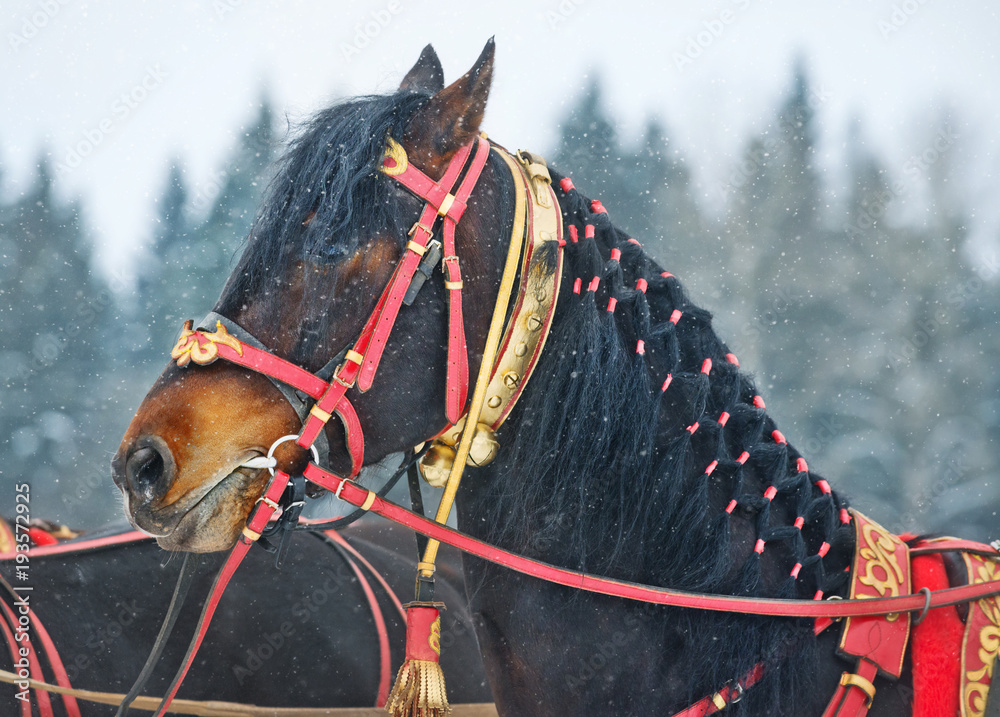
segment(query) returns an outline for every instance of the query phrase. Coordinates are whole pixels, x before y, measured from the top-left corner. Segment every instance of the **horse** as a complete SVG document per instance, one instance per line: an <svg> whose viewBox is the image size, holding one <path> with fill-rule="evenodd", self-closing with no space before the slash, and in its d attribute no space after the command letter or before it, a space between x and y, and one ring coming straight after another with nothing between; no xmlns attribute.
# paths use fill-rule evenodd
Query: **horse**
<svg viewBox="0 0 1000 717"><path fill-rule="evenodd" d="M753 599L791 599L832 611L863 599L911 594L909 548L932 553L936 580L946 568L956 586L970 583L956 552L941 556L919 536L895 537L851 507L784 437L749 375L713 328L710 312L692 303L679 280L614 223L601 201L583 197L570 180L529 152L510 153L480 132L494 70L495 44L490 40L470 71L446 87L437 55L429 45L394 93L345 100L321 111L296 135L277 170L241 255L212 313L196 326L188 322L171 355L172 360L143 400L112 462L112 476L133 524L155 536L162 547L185 551L218 551L253 542L262 509L255 501L275 501L267 470L277 464L282 478L301 473L365 509L392 512L351 479L361 464L431 441L424 476L433 481L468 462L466 478L455 488L458 529L488 546L463 560L470 608L499 714L705 715L942 714L912 674L928 657L956 666L944 648L903 656L915 608L865 621L849 618L843 624L876 625L897 655L876 665L869 646L859 652L839 643L829 621L646 603L572 588L589 582ZM519 276L534 288L508 300L508 245L518 236L520 221L551 218ZM962 607L935 607L922 625L962 618ZM289 383L318 401L309 409L284 396ZM468 399L468 377L488 375L489 389ZM493 372L495 327L507 327ZM479 426L462 411L495 411ZM497 564L519 562L537 572L527 575ZM997 551L982 545L988 572ZM412 714L443 715L443 708L413 709ZM427 280L440 262L444 282ZM560 574L563 585L535 575Z"/></svg>
<svg viewBox="0 0 1000 717"><path fill-rule="evenodd" d="M405 618L398 597L409 585L401 579L414 543L408 531L369 523L351 526L341 535L333 531L297 532L282 573L275 571L269 554L255 550L206 640L203 655L185 686L185 696L196 701L228 702L230 710L241 705L278 708L337 708L382 706L389 690L391 658L400 659ZM116 526L58 544L48 540L28 552L29 602L33 614L28 631L42 676L54 675L59 663L70 686L105 693L127 692L155 637L181 563L161 550L147 534ZM451 666L470 676L458 687L460 702L482 703L490 700L469 615L461 609L462 579L456 553L450 555L446 590L457 609L446 612L442 638L455 653ZM3 626L19 609L16 552L0 554L0 577L5 581L0 597ZM75 713L60 697L35 690L30 697L40 710L44 700L55 715L113 715L116 707L78 701ZM163 658L147 687L150 694L162 694L170 681L169 666L180 661L184 646L175 639L168 642ZM198 612L189 605L179 615L174 635L194 632ZM195 594L207 592L212 571L201 569L191 589ZM2 704L17 705L18 686L1 684ZM1 670L15 672L15 660L4 645L0 655ZM304 659L305 654L325 654L322 662ZM23 701L25 713L31 715L31 701ZM48 646L40 630L52 641Z"/></svg>

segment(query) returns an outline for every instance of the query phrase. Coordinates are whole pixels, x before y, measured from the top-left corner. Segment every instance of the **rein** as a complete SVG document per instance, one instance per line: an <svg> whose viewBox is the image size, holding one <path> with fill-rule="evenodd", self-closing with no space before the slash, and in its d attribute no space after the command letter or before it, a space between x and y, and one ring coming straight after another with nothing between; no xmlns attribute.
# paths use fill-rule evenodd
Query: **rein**
<svg viewBox="0 0 1000 717"><path fill-rule="evenodd" d="M493 147L510 167L521 206L515 208L514 232L481 367L469 412L460 426L468 388L467 350L461 311L462 282L453 234L491 149L487 139L477 137L452 158L440 182L435 182L410 164L403 149L390 138L381 171L427 202L391 278L355 344L329 382L263 349L235 337L246 331L220 316L214 332L195 330L188 321L171 355L181 367L191 361L204 365L221 358L263 374L316 399L295 442L309 450L334 413L343 423L353 468L346 478L311 461L302 475L363 512L373 512L430 538L419 568L417 601L408 612L407 660L401 669L397 689L408 679L427 683L427 675L409 676L409 665L438 661L432 651L437 612L430 587L438 543L446 543L478 557L540 579L581 590L661 605L757 615L825 619L916 612L1000 595L1000 580L908 595L830 601L740 597L687 592L617 580L562 568L500 549L444 525L475 439L488 441L524 388L551 323L562 258L561 214L542 159L520 151L515 161L501 148ZM424 257L434 255L431 242L438 217L442 226L445 282L449 300L446 411L449 428L439 434L435 448L458 446L453 452L444 498L433 521L392 503L355 483L364 457L362 426L345 392L356 385L362 393L370 387L398 312L425 276ZM155 716L160 717L170 703L199 646L223 590L237 566L281 505L281 497L290 478L271 461L265 464L274 477L255 506L213 589L181 670ZM554 283L549 276L550 305L522 311L532 293L527 290L533 279L537 287L545 285L531 251L545 242L556 242L558 258ZM497 362L491 360L498 346L520 248L521 231L533 241L526 242L518 301ZM443 714L448 708L441 683L440 702L408 693L394 714L418 714L417 699L427 714ZM528 356L525 371L500 370L511 345L515 356ZM423 650L410 646L411 627L423 637ZM497 380L507 385L507 395L489 391ZM416 629L410 622L423 610L431 610ZM497 420L482 424L480 411L492 411ZM533 336L531 345L517 339L518 332ZM539 224L555 214L555 222L542 229Z"/></svg>

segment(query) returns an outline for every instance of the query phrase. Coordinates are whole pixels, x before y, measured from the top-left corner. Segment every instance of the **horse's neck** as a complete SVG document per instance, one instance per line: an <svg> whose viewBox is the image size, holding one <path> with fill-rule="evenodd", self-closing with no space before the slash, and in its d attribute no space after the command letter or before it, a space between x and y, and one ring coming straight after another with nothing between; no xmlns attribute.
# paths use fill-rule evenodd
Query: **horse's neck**
<svg viewBox="0 0 1000 717"><path fill-rule="evenodd" d="M561 564L630 579L690 589L807 596L836 587L827 574L846 565L849 535L834 524L841 507L838 497L816 488L819 477L805 470L799 454L781 437L750 380L740 374L736 360L711 329L711 315L688 302L677 279L663 270L600 213L592 213L587 202L574 191L561 198L568 239L559 304L547 346L522 400L501 433L502 453L478 493L476 527L507 546ZM825 560L814 555L828 541L837 549Z"/></svg>

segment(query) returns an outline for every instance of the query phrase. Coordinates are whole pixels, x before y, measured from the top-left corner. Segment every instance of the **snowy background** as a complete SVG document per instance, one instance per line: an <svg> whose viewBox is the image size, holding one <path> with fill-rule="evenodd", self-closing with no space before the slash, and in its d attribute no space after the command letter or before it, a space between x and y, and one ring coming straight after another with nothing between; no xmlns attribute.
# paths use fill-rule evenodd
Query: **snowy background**
<svg viewBox="0 0 1000 717"><path fill-rule="evenodd" d="M118 519L120 507L106 466L132 413L164 361L180 321L210 309L251 218L269 163L294 123L341 96L392 90L427 42L435 44L449 82L468 69L489 36L497 36L497 71L484 128L501 143L544 153L686 283L696 302L716 312L721 333L754 375L780 427L819 472L892 528L943 528L970 537L995 537L1000 396L996 374L1000 214L1000 65L996 53L1000 22L994 3L868 0L827 5L756 0L686 3L509 2L489 9L469 4L393 1L310 3L237 2L118 3L35 0L2 4L0 22L0 506L13 504L13 482L27 478L34 487L33 513L86 527Z"/></svg>

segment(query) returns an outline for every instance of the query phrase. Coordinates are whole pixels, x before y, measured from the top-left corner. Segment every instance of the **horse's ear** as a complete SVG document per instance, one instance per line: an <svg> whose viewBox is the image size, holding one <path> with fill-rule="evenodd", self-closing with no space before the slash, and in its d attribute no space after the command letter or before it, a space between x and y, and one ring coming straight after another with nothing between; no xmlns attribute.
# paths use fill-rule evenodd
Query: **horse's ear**
<svg viewBox="0 0 1000 717"><path fill-rule="evenodd" d="M437 175L456 151L471 140L479 131L491 85L493 71L495 43L491 37L472 69L455 82L433 95L426 105L415 114L405 133L405 143L409 152L421 167L431 175Z"/></svg>
<svg viewBox="0 0 1000 717"><path fill-rule="evenodd" d="M431 44L427 44L423 49L416 63L405 76L400 85L400 90L406 90L423 91L429 93L435 93L441 91L444 87L444 75L442 66L438 57Z"/></svg>

